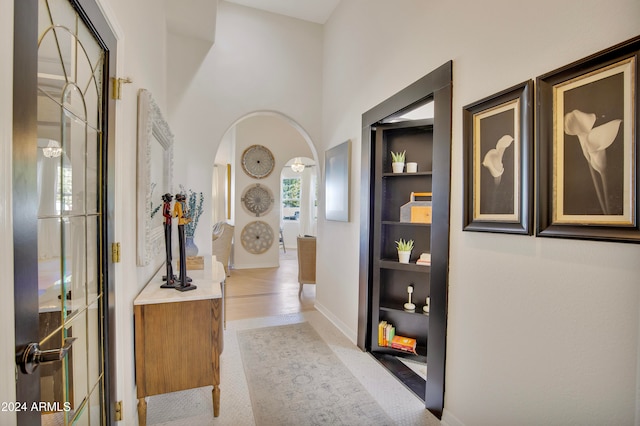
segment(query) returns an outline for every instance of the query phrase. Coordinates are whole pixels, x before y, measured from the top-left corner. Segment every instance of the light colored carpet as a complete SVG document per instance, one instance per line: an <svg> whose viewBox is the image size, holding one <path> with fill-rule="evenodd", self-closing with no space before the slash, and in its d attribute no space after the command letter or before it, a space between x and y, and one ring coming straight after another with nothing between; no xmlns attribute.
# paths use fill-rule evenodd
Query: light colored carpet
<svg viewBox="0 0 640 426"><path fill-rule="evenodd" d="M376 425L393 425L391 420L362 385L340 361L309 323L302 323L242 331L238 333L238 340L249 387L256 425L355 425L359 424Z"/></svg>
<svg viewBox="0 0 640 426"><path fill-rule="evenodd" d="M214 419L211 398L211 386L167 394L148 397L147 425L160 426L251 426L256 425L250 395L249 385L246 378L238 340L238 333L245 330L305 322L309 323L322 338L337 357L349 370L393 421L395 425L408 426L439 426L440 422L424 407L424 403L419 399L376 361L370 354L363 352L358 348L323 315L316 310L301 313L228 321L224 336L225 341L224 350L221 356L221 403L220 416ZM125 416L136 416L134 407Z"/></svg>

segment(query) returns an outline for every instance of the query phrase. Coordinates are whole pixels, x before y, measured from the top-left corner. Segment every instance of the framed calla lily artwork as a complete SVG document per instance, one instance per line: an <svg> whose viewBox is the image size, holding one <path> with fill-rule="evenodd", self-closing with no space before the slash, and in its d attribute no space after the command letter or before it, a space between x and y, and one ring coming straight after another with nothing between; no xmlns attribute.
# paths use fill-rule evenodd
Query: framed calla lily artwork
<svg viewBox="0 0 640 426"><path fill-rule="evenodd" d="M530 235L532 231L532 209L533 119L533 81L529 80L469 105L463 108L465 206L463 230L468 231L478 231L523 234Z"/></svg>
<svg viewBox="0 0 640 426"><path fill-rule="evenodd" d="M640 243L638 168L640 156L638 149L638 64L640 49L640 36L537 78L538 102L538 131L537 150L539 162L538 187L537 235L559 237L632 242Z"/></svg>

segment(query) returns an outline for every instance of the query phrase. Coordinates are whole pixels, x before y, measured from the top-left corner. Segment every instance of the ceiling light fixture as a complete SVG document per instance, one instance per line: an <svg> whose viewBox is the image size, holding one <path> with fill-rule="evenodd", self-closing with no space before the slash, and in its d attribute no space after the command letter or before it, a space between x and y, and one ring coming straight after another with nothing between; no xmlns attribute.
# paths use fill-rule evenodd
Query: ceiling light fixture
<svg viewBox="0 0 640 426"><path fill-rule="evenodd" d="M59 157L62 153L62 149L60 146L59 142L58 142L54 140L49 140L47 147L43 147L43 154L48 158L52 158Z"/></svg>
<svg viewBox="0 0 640 426"><path fill-rule="evenodd" d="M295 158L294 163L291 164L291 168L293 172L299 173L303 172L305 168L305 164L303 164L300 158Z"/></svg>

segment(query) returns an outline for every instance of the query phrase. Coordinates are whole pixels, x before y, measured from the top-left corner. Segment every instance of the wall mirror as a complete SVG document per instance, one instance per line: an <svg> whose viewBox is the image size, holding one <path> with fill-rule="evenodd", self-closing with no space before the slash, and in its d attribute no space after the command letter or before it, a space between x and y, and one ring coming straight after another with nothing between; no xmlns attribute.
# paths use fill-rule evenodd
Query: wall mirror
<svg viewBox="0 0 640 426"><path fill-rule="evenodd" d="M152 259L164 249L164 233L162 209L162 195L166 193L172 193L173 145L173 135L160 110L149 91L141 89L138 95L137 172L137 266L145 266L151 263Z"/></svg>

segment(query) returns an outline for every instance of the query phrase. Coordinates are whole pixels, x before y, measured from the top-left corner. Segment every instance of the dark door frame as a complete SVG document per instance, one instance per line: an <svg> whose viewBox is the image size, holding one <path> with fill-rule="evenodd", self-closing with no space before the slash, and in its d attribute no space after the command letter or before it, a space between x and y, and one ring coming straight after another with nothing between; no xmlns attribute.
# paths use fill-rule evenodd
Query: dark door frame
<svg viewBox="0 0 640 426"><path fill-rule="evenodd" d="M432 244L437 244L446 257L433 262L430 273L432 282L430 289L431 305L429 321L427 356L428 360L428 372L425 395L425 406L440 419L444 406L447 311L450 204L450 175L451 153L452 105L452 62L449 61L363 114L362 118L361 193L359 281L358 346L363 350L370 350L371 333L372 287L372 258L373 248L372 227L374 210L371 203L375 201L372 182L375 164L373 145L375 138L375 125L383 119L406 109L422 100L429 98L434 100L433 142L434 148L434 184L433 207L434 222L444 225L431 228Z"/></svg>
<svg viewBox="0 0 640 426"><path fill-rule="evenodd" d="M38 0L14 0L13 117L13 166L12 170L13 188L14 282L14 305L20 303L20 309L15 309L15 336L16 354L20 353L29 343L38 341L38 300L32 296L38 292L37 235L37 185L36 181L37 147L37 104ZM113 280L113 266L108 257L108 241L113 241L113 212L115 183L113 169L115 154L114 140L115 132L115 101L111 96L110 77L116 76L116 39L95 0L69 0L106 52L103 74L103 148L102 167L104 171L102 188L103 222L104 237L100 247L103 276L103 295L104 367L105 406L107 424L115 423L114 406L116 386L115 375L115 298ZM16 380L16 400L31 405L35 395L39 395L39 374L25 375L17 369L20 380ZM40 424L40 413L36 411L18 412L18 424L33 425Z"/></svg>

